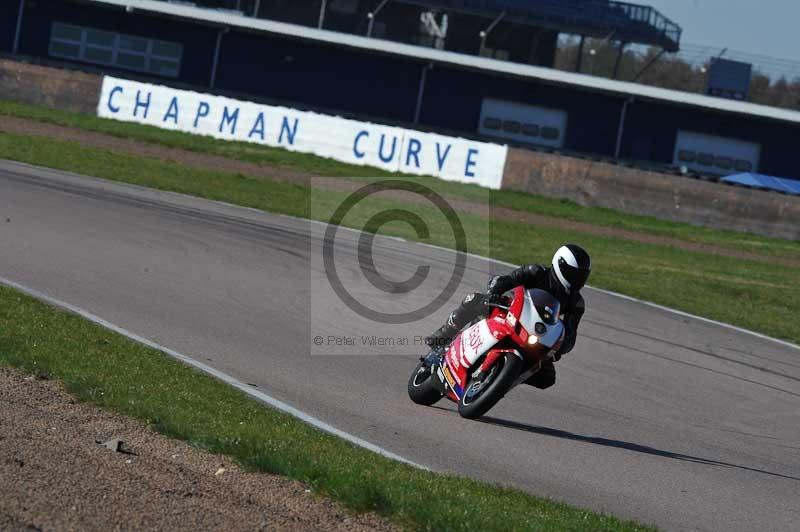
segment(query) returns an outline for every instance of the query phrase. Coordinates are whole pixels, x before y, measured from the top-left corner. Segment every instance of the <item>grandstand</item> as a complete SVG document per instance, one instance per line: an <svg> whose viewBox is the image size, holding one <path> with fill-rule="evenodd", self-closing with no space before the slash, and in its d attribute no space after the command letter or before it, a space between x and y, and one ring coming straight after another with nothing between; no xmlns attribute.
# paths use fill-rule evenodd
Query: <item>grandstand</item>
<svg viewBox="0 0 800 532"><path fill-rule="evenodd" d="M671 52L679 50L681 28L656 10L647 6L607 0L319 0L304 2L288 0L198 0L195 4L236 10L246 15L356 34L367 35L413 44L429 46L451 51L544 66L552 67L559 34L566 33L584 37L607 38L616 42L655 46Z"/></svg>
<svg viewBox="0 0 800 532"><path fill-rule="evenodd" d="M373 18L339 12L347 6L361 6L359 0L326 0L326 4L280 0L241 0L233 11L226 2L208 2L204 8L190 3L149 0L38 0L34 2L0 2L0 53L22 60L105 73L204 92L382 123L660 170L694 173L716 179L734 173L752 173L800 179L795 140L800 137L800 112L561 71L498 57L483 50L482 57L448 49L456 46L460 16L475 17L489 34L480 40L487 49L497 45L491 38L502 24L469 14L463 5L502 5L496 1L461 0L440 41L406 43L386 37L390 26L379 27L386 8L414 9L417 31L424 20L443 31L442 12L427 11L435 0L396 0L372 2ZM645 8L630 14L661 30L662 38L680 38L667 21ZM350 20L367 25L360 31L335 31L335 26ZM280 3L288 6L280 22L265 16ZM391 16L392 27L403 27L402 20ZM541 31L556 33L539 20ZM603 2L604 6L632 5ZM476 33L467 32L473 45ZM446 1L434 2L444 10ZM562 31L570 28L562 18Z"/></svg>

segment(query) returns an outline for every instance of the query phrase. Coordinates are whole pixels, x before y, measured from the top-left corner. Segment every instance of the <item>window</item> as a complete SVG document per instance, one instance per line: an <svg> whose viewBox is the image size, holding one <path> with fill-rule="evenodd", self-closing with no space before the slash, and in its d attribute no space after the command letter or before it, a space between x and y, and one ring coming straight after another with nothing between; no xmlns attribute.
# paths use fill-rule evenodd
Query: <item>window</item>
<svg viewBox="0 0 800 532"><path fill-rule="evenodd" d="M696 159L696 154L694 151L686 150L680 150L678 154L678 160L682 162L694 162Z"/></svg>
<svg viewBox="0 0 800 532"><path fill-rule="evenodd" d="M705 153L699 153L697 157L697 161L702 165L707 166L713 166L715 158L713 154Z"/></svg>
<svg viewBox="0 0 800 532"><path fill-rule="evenodd" d="M183 46L178 43L157 40L59 23L53 23L49 51L51 56L116 67L129 70L144 72L166 77L179 77Z"/></svg>
<svg viewBox="0 0 800 532"><path fill-rule="evenodd" d="M546 139L550 140L554 140L558 139L560 135L560 131L558 128L550 127L542 127L541 130L541 136Z"/></svg>
<svg viewBox="0 0 800 532"><path fill-rule="evenodd" d="M734 162L732 158L723 156L717 156L715 162L716 166L722 169L729 170L733 168Z"/></svg>
<svg viewBox="0 0 800 532"><path fill-rule="evenodd" d="M540 134L540 127L535 124L524 124L522 130L523 134L529 136L534 137L538 137Z"/></svg>
<svg viewBox="0 0 800 532"><path fill-rule="evenodd" d="M487 129L496 130L500 130L502 126L502 120L495 118L487 117L484 121L484 127Z"/></svg>
<svg viewBox="0 0 800 532"><path fill-rule="evenodd" d="M520 123L516 121L504 121L503 124L503 130L510 133L520 133Z"/></svg>
<svg viewBox="0 0 800 532"><path fill-rule="evenodd" d="M748 172L752 171L753 167L752 162L745 160L736 160L734 167L736 171L743 172Z"/></svg>

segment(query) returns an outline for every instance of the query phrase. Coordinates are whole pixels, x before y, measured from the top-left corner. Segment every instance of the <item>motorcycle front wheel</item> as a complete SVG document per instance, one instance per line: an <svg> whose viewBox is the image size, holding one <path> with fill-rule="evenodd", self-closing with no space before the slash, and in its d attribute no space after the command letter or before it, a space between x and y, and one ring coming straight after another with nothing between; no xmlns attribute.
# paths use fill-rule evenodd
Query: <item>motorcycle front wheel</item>
<svg viewBox="0 0 800 532"><path fill-rule="evenodd" d="M483 415L495 405L510 389L518 377L522 367L522 361L514 353L508 353L498 359L489 370L483 379L478 381L471 379L458 403L458 411L461 416L468 419L476 419Z"/></svg>
<svg viewBox="0 0 800 532"><path fill-rule="evenodd" d="M436 381L436 377L424 360L419 362L409 378L408 385L408 394L410 398L414 403L426 406L431 406L440 400L443 396L441 391Z"/></svg>

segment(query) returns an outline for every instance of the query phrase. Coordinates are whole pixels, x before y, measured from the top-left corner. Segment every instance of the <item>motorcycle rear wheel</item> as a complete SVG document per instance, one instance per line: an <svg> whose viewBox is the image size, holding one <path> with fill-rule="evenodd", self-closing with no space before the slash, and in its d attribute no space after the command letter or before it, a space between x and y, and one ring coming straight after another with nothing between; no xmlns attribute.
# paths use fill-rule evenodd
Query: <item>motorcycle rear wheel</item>
<svg viewBox="0 0 800 532"><path fill-rule="evenodd" d="M408 383L408 394L410 398L414 403L426 406L430 406L442 399L443 395L436 381L436 377L424 361L420 361L415 368L410 377Z"/></svg>
<svg viewBox="0 0 800 532"><path fill-rule="evenodd" d="M522 367L522 362L519 357L511 353L507 353L496 361L485 378L480 383L471 379L458 403L458 411L461 416L468 419L477 419L490 410L511 388L518 377ZM475 387L480 387L476 392Z"/></svg>

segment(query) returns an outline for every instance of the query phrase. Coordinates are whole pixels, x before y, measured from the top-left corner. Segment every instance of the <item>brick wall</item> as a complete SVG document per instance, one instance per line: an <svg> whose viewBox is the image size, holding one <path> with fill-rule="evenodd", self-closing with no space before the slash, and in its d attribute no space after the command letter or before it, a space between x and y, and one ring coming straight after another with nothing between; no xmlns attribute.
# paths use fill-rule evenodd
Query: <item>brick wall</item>
<svg viewBox="0 0 800 532"><path fill-rule="evenodd" d="M19 101L25 103L47 106L53 108L95 114L103 76L76 71L46 67L14 61L0 59L0 99Z"/></svg>
<svg viewBox="0 0 800 532"><path fill-rule="evenodd" d="M800 197L731 186L667 174L651 172L583 159L517 149L510 149L502 188L557 198L569 198L584 206L601 206L636 214L650 215L663 219L693 223L713 227L737 230L790 239L800 239Z"/></svg>

